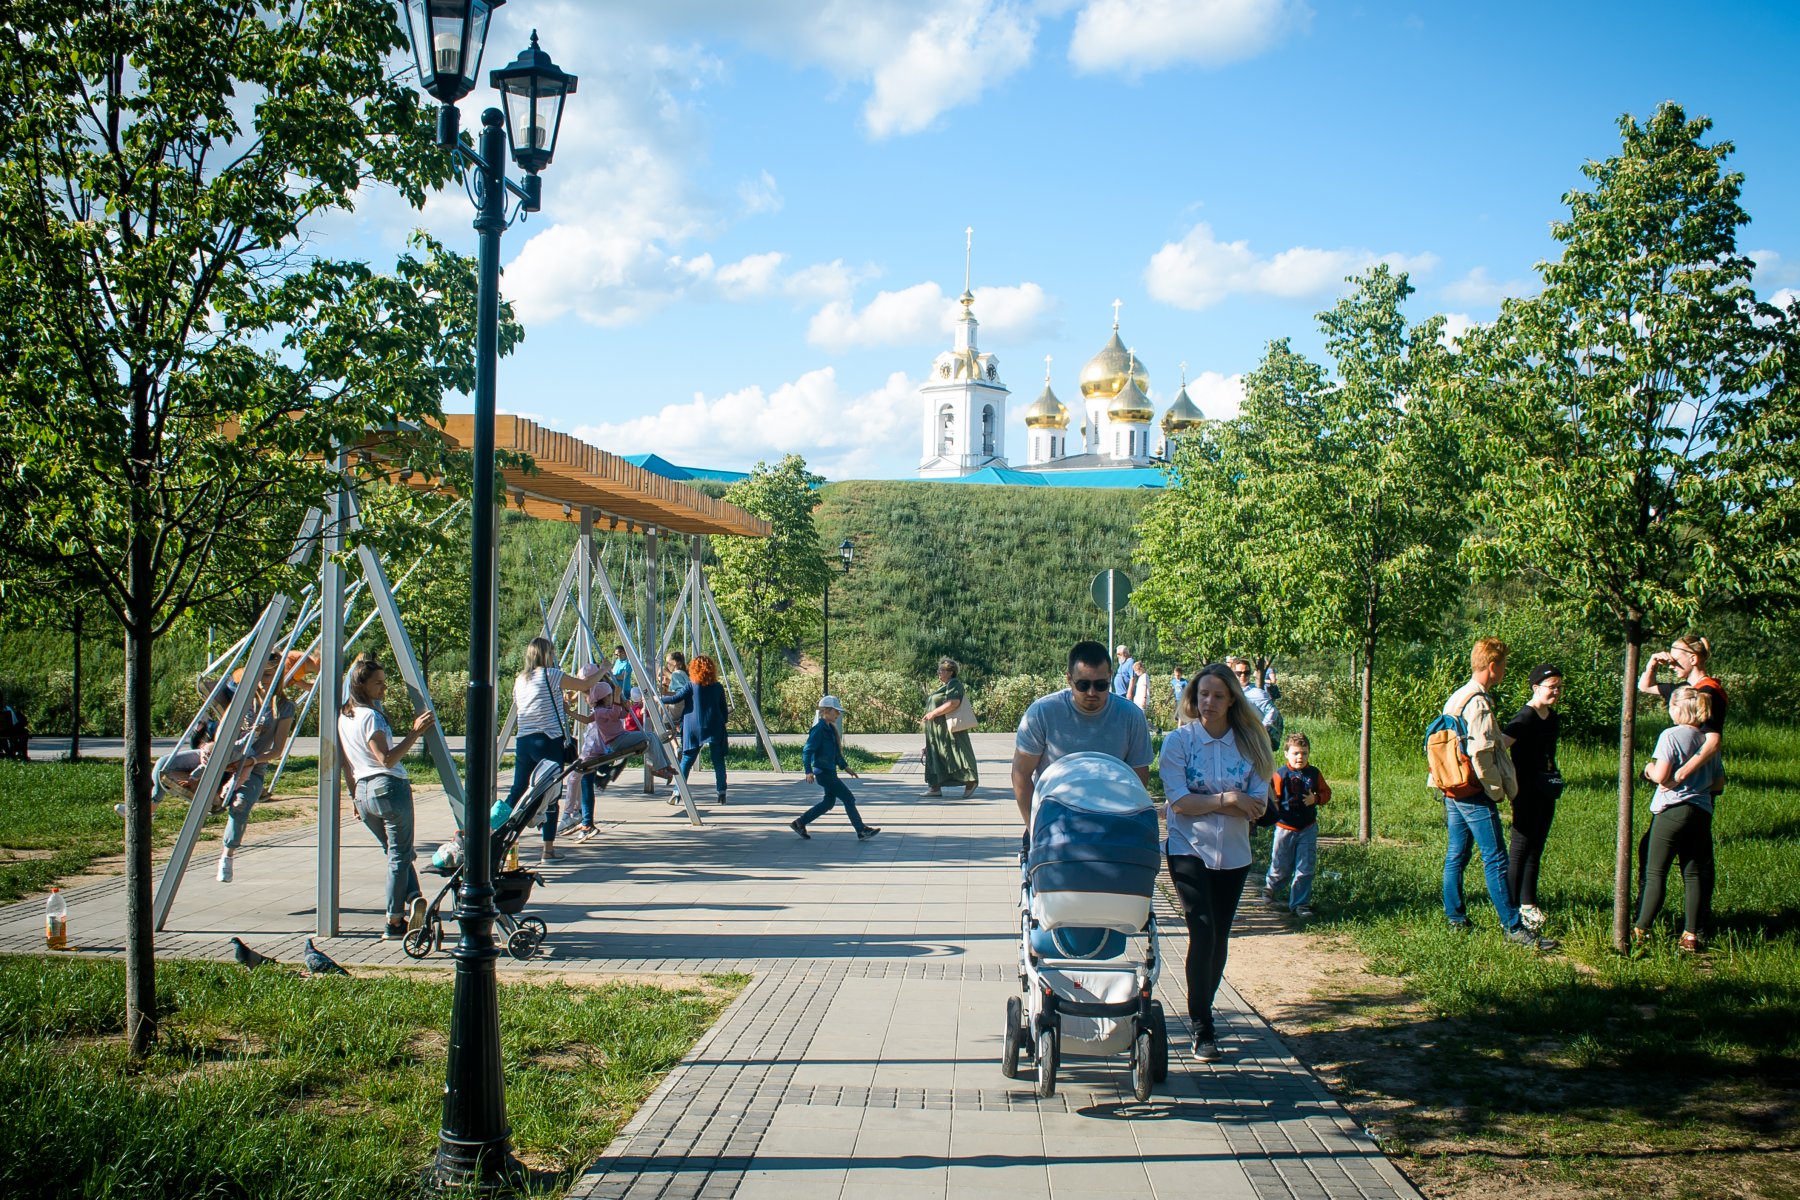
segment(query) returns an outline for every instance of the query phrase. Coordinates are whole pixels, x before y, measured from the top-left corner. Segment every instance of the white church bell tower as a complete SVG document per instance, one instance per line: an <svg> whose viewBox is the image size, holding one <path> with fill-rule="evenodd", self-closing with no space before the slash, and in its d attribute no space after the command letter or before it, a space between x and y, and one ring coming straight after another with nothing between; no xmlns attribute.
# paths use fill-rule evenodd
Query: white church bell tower
<svg viewBox="0 0 1800 1200"><path fill-rule="evenodd" d="M996 357L979 352L976 335L978 323L971 312L974 298L970 289L970 265L973 228L966 230L965 285L952 348L936 356L928 380L919 389L922 405L922 458L918 474L923 478L946 478L970 474L989 466L1006 467L1004 435L1008 389L1000 382Z"/></svg>

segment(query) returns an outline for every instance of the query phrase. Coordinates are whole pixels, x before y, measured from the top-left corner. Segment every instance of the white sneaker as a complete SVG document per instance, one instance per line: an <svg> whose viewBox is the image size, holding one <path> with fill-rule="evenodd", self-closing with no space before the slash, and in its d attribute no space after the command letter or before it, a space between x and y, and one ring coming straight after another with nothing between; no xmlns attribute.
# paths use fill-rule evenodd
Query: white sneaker
<svg viewBox="0 0 1800 1200"><path fill-rule="evenodd" d="M216 876L219 883L229 883L233 881L233 859L229 856L222 856L219 861Z"/></svg>
<svg viewBox="0 0 1800 1200"><path fill-rule="evenodd" d="M1521 905L1518 910L1522 923L1530 930L1535 932L1543 927L1547 919L1541 909L1533 905Z"/></svg>

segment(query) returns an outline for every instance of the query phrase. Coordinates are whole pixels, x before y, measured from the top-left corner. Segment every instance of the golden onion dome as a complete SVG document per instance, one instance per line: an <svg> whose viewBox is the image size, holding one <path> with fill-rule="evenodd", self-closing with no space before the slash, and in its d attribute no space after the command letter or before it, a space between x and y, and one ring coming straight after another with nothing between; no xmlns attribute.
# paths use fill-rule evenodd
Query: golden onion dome
<svg viewBox="0 0 1800 1200"><path fill-rule="evenodd" d="M1188 431L1199 425L1204 419L1203 414L1189 397L1184 384L1179 391L1175 400L1162 419L1161 428L1166 435L1174 436Z"/></svg>
<svg viewBox="0 0 1800 1200"><path fill-rule="evenodd" d="M1148 377L1141 364L1134 364L1132 356L1122 342L1115 324L1110 341L1083 367L1079 382L1084 399L1113 397L1119 393L1129 377L1136 380L1140 392L1147 392L1149 385Z"/></svg>
<svg viewBox="0 0 1800 1200"><path fill-rule="evenodd" d="M1135 374L1128 377L1120 391L1107 406L1106 413L1110 421L1121 423L1149 423L1154 417L1152 404L1139 385Z"/></svg>
<svg viewBox="0 0 1800 1200"><path fill-rule="evenodd" d="M1070 418L1069 412L1046 382L1045 390L1027 409L1024 415L1024 422L1028 428L1046 428L1067 429Z"/></svg>

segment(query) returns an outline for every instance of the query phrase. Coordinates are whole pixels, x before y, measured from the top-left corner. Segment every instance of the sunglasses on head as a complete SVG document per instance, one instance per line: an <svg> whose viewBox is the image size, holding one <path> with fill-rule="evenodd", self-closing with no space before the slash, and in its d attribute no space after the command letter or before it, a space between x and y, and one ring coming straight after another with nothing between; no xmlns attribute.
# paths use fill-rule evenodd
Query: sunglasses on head
<svg viewBox="0 0 1800 1200"><path fill-rule="evenodd" d="M1079 680L1072 680L1070 685L1073 690L1084 693L1107 689L1110 685L1110 680L1077 679Z"/></svg>

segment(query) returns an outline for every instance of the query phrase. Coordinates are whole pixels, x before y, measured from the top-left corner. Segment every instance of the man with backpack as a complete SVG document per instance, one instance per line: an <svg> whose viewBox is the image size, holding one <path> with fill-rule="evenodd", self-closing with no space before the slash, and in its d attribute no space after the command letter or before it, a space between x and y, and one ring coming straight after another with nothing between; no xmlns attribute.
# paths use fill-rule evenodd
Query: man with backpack
<svg viewBox="0 0 1800 1200"><path fill-rule="evenodd" d="M1425 745L1431 783L1444 797L1448 835L1442 890L1444 911L1452 928L1466 932L1472 927L1464 904L1463 875L1474 850L1479 847L1489 895L1508 941L1542 950L1557 949L1557 941L1537 936L1524 926L1508 883L1508 857L1498 806L1518 793L1518 782L1489 690L1503 682L1509 649L1499 638L1481 638L1471 652L1471 679L1448 698L1440 715L1428 729Z"/></svg>

